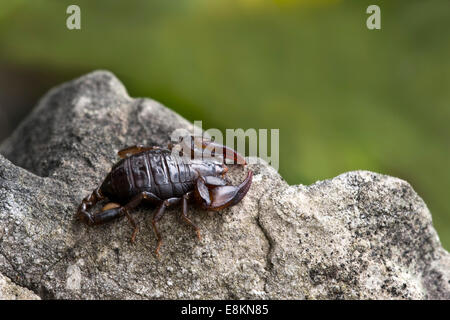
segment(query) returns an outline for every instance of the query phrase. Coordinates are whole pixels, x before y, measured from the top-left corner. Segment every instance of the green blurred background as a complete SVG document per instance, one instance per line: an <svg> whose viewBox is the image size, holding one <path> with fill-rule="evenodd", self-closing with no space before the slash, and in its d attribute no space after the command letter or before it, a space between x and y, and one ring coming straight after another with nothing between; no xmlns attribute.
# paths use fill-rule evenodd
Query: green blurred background
<svg viewBox="0 0 450 320"><path fill-rule="evenodd" d="M444 246L450 250L450 203L447 198L450 188L450 106L450 0L363 1L313 0L203 0L151 1L68 1L62 0L6 1L0 2L0 140L6 136L49 88L61 82L99 68L111 70L123 81L132 96L148 96L160 101L190 120L203 120L203 128L280 128L280 172L290 184L309 184L350 170L365 169L400 177L410 182L427 203ZM371 3L381 6L382 31L371 31L366 28L366 9ZM81 30L69 31L66 27L66 7L74 3L81 7Z"/></svg>

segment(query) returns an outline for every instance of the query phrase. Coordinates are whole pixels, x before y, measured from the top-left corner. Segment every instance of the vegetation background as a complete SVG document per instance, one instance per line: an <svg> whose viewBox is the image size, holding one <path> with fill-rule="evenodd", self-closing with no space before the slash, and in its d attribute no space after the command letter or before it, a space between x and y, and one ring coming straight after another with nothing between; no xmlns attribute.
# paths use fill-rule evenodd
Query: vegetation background
<svg viewBox="0 0 450 320"><path fill-rule="evenodd" d="M291 184L309 184L350 170L365 169L400 177L410 182L427 203L444 246L450 250L450 165L450 0L347 1L331 0L222 0L132 1L0 0L0 140L6 137L35 104L38 98L54 85L98 68L111 70L123 81L132 96L148 96L160 101L190 120L203 120L203 128L280 128L280 173ZM381 6L382 29L371 31L366 28L366 9L371 3ZM69 31L66 27L66 9L72 3L81 7L81 30Z"/></svg>

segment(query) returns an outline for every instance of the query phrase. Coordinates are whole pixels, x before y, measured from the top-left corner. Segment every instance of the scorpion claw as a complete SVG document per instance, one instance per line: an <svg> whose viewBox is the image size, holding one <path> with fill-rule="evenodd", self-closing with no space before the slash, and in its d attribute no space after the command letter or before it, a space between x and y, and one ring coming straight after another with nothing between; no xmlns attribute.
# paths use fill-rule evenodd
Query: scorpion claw
<svg viewBox="0 0 450 320"><path fill-rule="evenodd" d="M202 200L202 206L206 209L215 211L223 209L234 205L241 201L249 190L252 180L253 172L249 171L247 176L245 180L238 186L208 186L209 195L205 195L205 190L199 190L199 184L197 184L196 192L197 198Z"/></svg>
<svg viewBox="0 0 450 320"><path fill-rule="evenodd" d="M77 215L77 219L89 225L93 225L94 223L94 222L91 215L85 211L80 210Z"/></svg>

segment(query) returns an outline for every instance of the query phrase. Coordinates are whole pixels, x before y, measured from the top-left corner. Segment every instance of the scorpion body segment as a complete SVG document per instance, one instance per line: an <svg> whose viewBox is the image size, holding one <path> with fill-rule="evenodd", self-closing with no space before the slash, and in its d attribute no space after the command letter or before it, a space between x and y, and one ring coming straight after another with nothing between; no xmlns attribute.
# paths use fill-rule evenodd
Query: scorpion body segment
<svg viewBox="0 0 450 320"><path fill-rule="evenodd" d="M157 205L158 207L153 217L152 224L158 240L156 254L158 254L162 241L160 234L157 227L157 223L162 217L167 207L181 202L182 206L181 217L195 229L198 238L200 239L200 233L198 227L188 218L187 211L188 202L195 202L203 209L217 211L236 204L241 201L248 191L252 180L252 171L248 172L247 178L238 186L227 185L223 177L229 169L224 163L203 158L199 159L182 157L168 149L157 147L147 147L139 145L120 150L119 155L123 159L115 164L99 188L95 189L90 195L83 200L78 209L77 214L79 219L90 225L101 224L125 215L135 229L130 240L134 243L138 228L129 211L138 206L143 200ZM202 141L201 148L213 147L223 152L224 158L245 163L243 159L236 151L209 141ZM94 214L89 213L89 209L98 202L107 199L111 202L100 211Z"/></svg>
<svg viewBox="0 0 450 320"><path fill-rule="evenodd" d="M173 197L180 197L193 189L196 181L199 176L216 176L222 174L227 168L212 162L192 161L187 163L185 159L173 154L169 149L154 149L133 155L118 162L112 169L104 181L100 188L101 193L109 199L116 202L122 203L142 192L149 192L155 195L161 199L167 199Z"/></svg>

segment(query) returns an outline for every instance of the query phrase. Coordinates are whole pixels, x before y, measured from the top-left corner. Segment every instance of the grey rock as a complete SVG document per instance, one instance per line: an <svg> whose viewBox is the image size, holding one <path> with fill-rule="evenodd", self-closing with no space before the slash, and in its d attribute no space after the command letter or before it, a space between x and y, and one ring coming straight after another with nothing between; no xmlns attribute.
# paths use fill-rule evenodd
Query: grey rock
<svg viewBox="0 0 450 320"><path fill-rule="evenodd" d="M28 289L19 286L15 284L8 278L1 274L0 275L0 300L39 300L40 297Z"/></svg>
<svg viewBox="0 0 450 320"><path fill-rule="evenodd" d="M321 181L309 186L289 186L274 169L261 160L245 169L233 168L228 175L232 184L242 180L249 169L254 171L254 182L248 194L241 203L220 213L209 213L192 207L189 214L202 231L203 240L199 242L191 228L178 219L179 208L169 209L159 225L164 239L159 260L154 254L156 242L150 223L153 209L145 208L137 209L135 216L141 228L135 244L129 242L132 229L126 218L93 228L83 225L73 219L77 206L102 180L117 159L116 152L125 146L140 143L150 145L166 145L173 130L180 128L192 130L192 124L155 101L148 99L131 99L118 79L109 72L97 71L53 89L42 99L32 113L0 147L0 205L0 272L21 287L30 289L42 298L123 299L342 299L450 299L450 256L441 246L426 205L407 182L392 177L365 171L348 172L330 180Z"/></svg>

